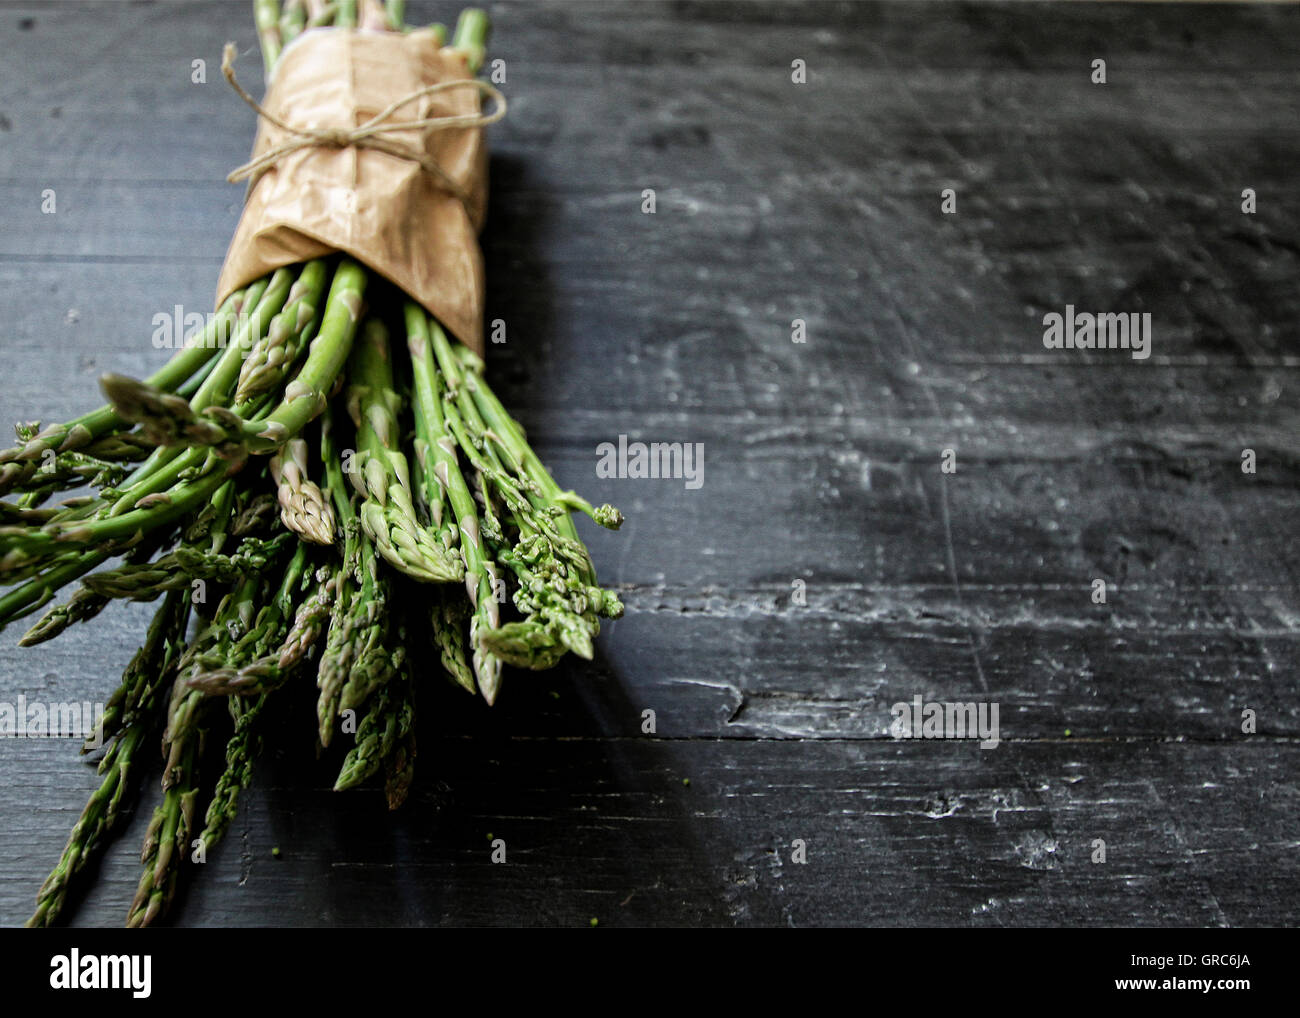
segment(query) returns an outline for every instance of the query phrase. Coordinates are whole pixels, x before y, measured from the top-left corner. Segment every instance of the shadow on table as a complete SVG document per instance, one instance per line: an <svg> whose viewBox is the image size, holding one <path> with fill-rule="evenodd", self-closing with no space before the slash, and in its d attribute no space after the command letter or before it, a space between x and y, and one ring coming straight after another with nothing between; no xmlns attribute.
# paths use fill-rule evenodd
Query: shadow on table
<svg viewBox="0 0 1300 1018"><path fill-rule="evenodd" d="M588 925L593 917L605 925L714 925L728 921L720 890L707 877L718 868L699 843L671 743L639 733L640 715L599 655L592 663L573 661L541 674L508 670L501 698L493 708L444 681L434 660L425 661L419 708L417 774L410 798L400 810L389 813L377 781L353 792L335 793L327 788L347 747L334 747L317 762L307 741L297 736L263 759L254 780L253 802L229 840L241 845L244 886L223 891L196 885L197 911L207 921L260 925ZM298 696L267 721L269 731L304 731L310 703ZM177 921L196 919L178 900Z"/></svg>

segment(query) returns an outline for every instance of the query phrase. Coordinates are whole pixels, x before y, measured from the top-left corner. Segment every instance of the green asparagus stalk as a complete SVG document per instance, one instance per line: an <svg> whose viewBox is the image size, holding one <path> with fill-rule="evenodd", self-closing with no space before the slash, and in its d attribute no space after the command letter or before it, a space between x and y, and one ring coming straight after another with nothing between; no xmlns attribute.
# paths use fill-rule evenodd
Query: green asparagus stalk
<svg viewBox="0 0 1300 1018"><path fill-rule="evenodd" d="M429 330L435 358L448 389L442 405L446 421L461 450L483 479L501 495L520 534L512 549L502 542L496 551L497 557L512 569L521 583L513 601L528 616L524 621L479 632L476 641L483 650L519 667L549 668L566 648L590 660L600 612L622 613L617 599L589 583L590 563L581 542L560 530L557 520L572 527L565 509L547 500L542 485L524 475L524 458L512 454L512 447L485 422L472 396L476 381L469 376L441 330ZM485 490L483 504L489 501Z"/></svg>
<svg viewBox="0 0 1300 1018"><path fill-rule="evenodd" d="M260 577L249 577L241 582L222 599L212 619L196 637L179 662L177 677L173 683L163 738L163 752L168 762L163 781L166 785L168 773L182 766L184 756L199 727L205 705L205 693L191 686L191 680L209 667L219 667L231 661L233 647L253 628L264 585Z"/></svg>
<svg viewBox="0 0 1300 1018"><path fill-rule="evenodd" d="M369 710L358 725L355 744L346 757L334 787L338 791L354 787L375 773L412 729L414 722L414 706L411 682L404 669L381 689Z"/></svg>
<svg viewBox="0 0 1300 1018"><path fill-rule="evenodd" d="M464 52L471 74L477 74L485 59L486 43L490 30L490 23L486 13L478 9L471 8L461 11L452 41L453 47Z"/></svg>
<svg viewBox="0 0 1300 1018"><path fill-rule="evenodd" d="M295 281L288 269L275 273L246 330L236 333L232 356L224 356L199 391L188 401L128 377L110 374L101 379L101 386L115 409L124 419L139 423L146 438L161 446L212 446L222 458L239 458L251 451L271 451L281 444L282 423L256 420L259 395L277 391L299 351L314 336L319 320L318 310L328 270L323 259L307 263ZM284 403L273 412L299 418L290 412L290 401L300 396L292 381ZM238 377L233 410L217 403ZM297 426L305 425L310 418L305 416Z"/></svg>
<svg viewBox="0 0 1300 1018"><path fill-rule="evenodd" d="M52 453L42 461L34 460L0 463L0 493L15 491L31 492L47 488L50 492L69 490L89 483L98 487L108 486L118 482L126 476L127 470L124 464L101 459L83 452L71 451L56 454Z"/></svg>
<svg viewBox="0 0 1300 1018"><path fill-rule="evenodd" d="M147 834L141 856L143 870L135 897L128 911L126 926L132 928L148 926L166 910L175 892L180 864L186 856L198 792L198 760L201 753L203 732L197 728L187 733L176 757L164 773L164 796L162 805L156 809Z"/></svg>
<svg viewBox="0 0 1300 1018"><path fill-rule="evenodd" d="M281 520L288 529L293 531L305 540L324 545L333 545L335 531L333 510L323 492L307 475L307 443L300 438L289 441L271 460L271 473L277 483L277 495L281 510Z"/></svg>
<svg viewBox="0 0 1300 1018"><path fill-rule="evenodd" d="M283 384L285 374L312 339L318 324L330 268L324 259L317 259L305 264L286 299L285 308L271 320L266 334L254 342L241 366L234 399L237 408L257 395L276 390Z"/></svg>
<svg viewBox="0 0 1300 1018"><path fill-rule="evenodd" d="M225 468L198 448L185 451L160 449L124 481L121 492L105 493L105 497L81 510L67 510L39 530L16 527L0 527L0 575L13 582L53 568L68 545L94 545L103 551L119 551L138 542L150 531L190 513L221 485ZM264 288L254 311L234 329L234 338L191 399L191 409L200 409L228 390L238 366L242 338L260 331L267 318L281 307L289 289L290 272L276 272ZM63 583L80 574L61 567L59 577Z"/></svg>
<svg viewBox="0 0 1300 1018"><path fill-rule="evenodd" d="M186 678L186 685L197 691L210 695L219 690L234 674L265 661L275 662L279 658L281 644L290 629L303 594L304 581L310 583L308 564L308 544L299 541L285 568L275 594L249 622L241 618L242 628L230 643L218 643L220 652L196 655L194 667ZM220 679L207 681L216 672ZM187 700L193 695L185 693Z"/></svg>
<svg viewBox="0 0 1300 1018"><path fill-rule="evenodd" d="M3 582L14 582L47 570L41 578L50 595L60 586L83 575L84 571L67 565L66 554L70 548L96 548L103 554L120 552L144 540L149 533L192 513L212 495L225 479L228 465L214 455L205 457L202 450L193 450L180 457L175 483L165 490L135 500L135 507L115 516L50 524L36 531L18 527L0 527L0 576ZM0 600L0 614L8 607L9 596Z"/></svg>
<svg viewBox="0 0 1300 1018"><path fill-rule="evenodd" d="M407 459L398 447L399 432L396 418L400 400L394 389L387 330L379 320L372 318L367 321L349 367L348 409L356 426L359 449L351 478L362 500L358 514L363 528L385 560L410 577L425 582L450 582L464 579L464 568L460 558L438 544L416 518L412 500Z"/></svg>
<svg viewBox="0 0 1300 1018"><path fill-rule="evenodd" d="M328 26L333 24L337 13L337 3L333 0L307 0L308 12L307 28Z"/></svg>
<svg viewBox="0 0 1300 1018"><path fill-rule="evenodd" d="M233 696L230 701L230 709L235 722L234 732L226 744L226 768L218 779L213 796L205 815L205 826L198 838L205 852L215 845L223 836L236 812L239 795L248 785L251 779L254 758L260 748L260 739L256 736L255 727L267 702L267 695L263 695L249 702Z"/></svg>
<svg viewBox="0 0 1300 1018"><path fill-rule="evenodd" d="M387 24L392 31L401 32L406 28L404 22L405 12L405 0L387 0Z"/></svg>
<svg viewBox="0 0 1300 1018"><path fill-rule="evenodd" d="M0 525L25 525L42 526L58 517L60 510L53 508L34 508L0 501Z"/></svg>
<svg viewBox="0 0 1300 1018"><path fill-rule="evenodd" d="M166 598L152 620L144 643L137 651L125 670L121 681L106 705L98 726L82 747L83 753L112 737L123 733L150 716L161 692L173 678L183 645L191 607L188 597L182 592L172 592Z"/></svg>
<svg viewBox="0 0 1300 1018"><path fill-rule="evenodd" d="M19 640L19 646L27 647L34 646L52 639L74 624L87 621L97 616L112 599L94 592L83 584L64 602L49 609Z"/></svg>
<svg viewBox="0 0 1300 1018"><path fill-rule="evenodd" d="M272 530L278 506L276 496L271 493L256 494L248 491L246 500L237 510L234 519L230 526L230 536L235 537L253 536Z"/></svg>
<svg viewBox="0 0 1300 1018"><path fill-rule="evenodd" d="M90 590L105 597L140 601L153 599L163 592L175 590L190 590L195 579L227 583L266 570L288 544L291 535L281 534L267 540L245 538L234 553L226 555L182 544L171 552L152 562L124 566L88 576L82 583Z"/></svg>
<svg viewBox="0 0 1300 1018"><path fill-rule="evenodd" d="M448 430L442 407L442 392L430 342L428 320L422 308L412 302L406 302L405 313L408 351L412 366L417 435L416 452L429 457L424 474L438 486L426 494L430 506L449 503L460 535L458 543L465 570L466 589L473 609L470 630L474 674L480 691L489 703L493 702L500 688L502 662L483 647L481 632L498 627L500 620L495 587L498 577L495 564L487 554L480 530L478 508L460 469L455 439ZM449 645L452 638L444 633L443 646ZM449 669L459 682L463 677Z"/></svg>
<svg viewBox="0 0 1300 1018"><path fill-rule="evenodd" d="M18 582L28 577L27 582L21 584L0 597L0 631L9 624L38 610L54 598L55 592L63 586L80 578L108 559L111 553L107 551L84 551L69 548L65 554L30 560L24 565L20 564L13 565L15 552L8 553L0 561L0 575L8 582Z"/></svg>
<svg viewBox="0 0 1300 1018"><path fill-rule="evenodd" d="M330 745L341 706L342 691L352 673L360 672L363 680L370 683L378 670L383 668L387 630L387 582L380 574L378 557L373 543L361 526L352 505L348 486L344 480L340 452L334 438L332 417L328 414L321 428L321 452L326 474L327 485L345 541L343 552L344 565L331 613L325 645L317 669L318 703L317 707L319 736L322 746Z"/></svg>
<svg viewBox="0 0 1300 1018"><path fill-rule="evenodd" d="M389 755L384 758L385 777L385 795L389 810L396 810L405 802L414 780L416 751L416 736L414 728L414 716L412 712L411 720L400 732Z"/></svg>
<svg viewBox="0 0 1300 1018"><path fill-rule="evenodd" d="M433 642L445 671L454 682L472 694L485 686L470 665L466 649L465 632L466 613L461 604L444 594L432 608L431 615ZM487 687L495 693L496 685ZM495 680L499 674L499 663L496 672Z"/></svg>
<svg viewBox="0 0 1300 1018"><path fill-rule="evenodd" d="M263 280L232 294L207 322L203 330L188 339L164 367L148 379L149 384L163 391L171 392L215 360L214 347L231 332L239 314L259 302L266 286ZM62 424L56 424L27 436L21 445L0 451L0 463L15 461L41 461L47 452L66 452L83 448L98 440L111 436L127 424L109 405Z"/></svg>
<svg viewBox="0 0 1300 1018"><path fill-rule="evenodd" d="M317 571L311 581L311 594L299 601L303 559L291 560L273 608L263 609L253 629L226 656L219 667L204 668L188 680L188 684L205 695L246 696L268 693L279 687L304 660L309 649L319 637L330 612L337 576L328 566Z"/></svg>
<svg viewBox="0 0 1300 1018"><path fill-rule="evenodd" d="M115 824L124 793L129 784L139 747L147 734L148 725L140 723L127 730L111 747L105 757L105 765L100 769L104 776L100 786L91 796L73 829L59 861L40 889L34 914L26 922L26 927L46 927L52 925L63 907L71 880L91 860L94 851Z"/></svg>
<svg viewBox="0 0 1300 1018"><path fill-rule="evenodd" d="M228 410L216 423L226 427L225 440L233 441L241 437L250 452L272 452L296 435L323 410L328 396L349 356L361 314L367 278L365 270L353 260L343 257L335 271L318 333L311 343L307 358L294 379L285 386L283 401L262 421L242 419ZM205 409L191 401L192 410Z"/></svg>
<svg viewBox="0 0 1300 1018"><path fill-rule="evenodd" d="M254 0L254 15L264 62L265 77L268 82L272 79L281 49L279 29L280 14L278 0Z"/></svg>
<svg viewBox="0 0 1300 1018"><path fill-rule="evenodd" d="M321 568L316 575L316 589L299 607L295 615L293 624L281 645L276 662L277 668L283 672L301 664L324 630L331 613L331 609L342 578L341 571L332 563Z"/></svg>
<svg viewBox="0 0 1300 1018"><path fill-rule="evenodd" d="M381 633L381 638L357 655L339 694L339 711L355 710L361 706L375 693L383 688L400 670L406 659L405 641L406 635L403 628L396 627L395 639L388 642L387 637L393 627L385 626Z"/></svg>
<svg viewBox="0 0 1300 1018"><path fill-rule="evenodd" d="M304 0L286 0L283 4L279 24L280 35L282 44L286 46L306 28L307 16Z"/></svg>
<svg viewBox="0 0 1300 1018"><path fill-rule="evenodd" d="M616 531L623 523L623 516L616 507L606 504L596 508L572 490L562 490L527 442L522 430L501 404L484 379L481 360L466 348L460 348L455 352L462 362L474 367L465 373L465 384L490 431L492 439L521 474L535 484L542 497L553 506L566 510L581 511L602 527ZM565 520L559 525L565 536L574 541L579 539L570 521Z"/></svg>

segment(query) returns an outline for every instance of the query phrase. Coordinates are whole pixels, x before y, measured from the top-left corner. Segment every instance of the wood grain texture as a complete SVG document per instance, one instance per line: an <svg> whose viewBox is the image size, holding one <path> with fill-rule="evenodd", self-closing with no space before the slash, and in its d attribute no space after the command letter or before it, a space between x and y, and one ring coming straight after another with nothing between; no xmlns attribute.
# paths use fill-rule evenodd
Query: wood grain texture
<svg viewBox="0 0 1300 1018"><path fill-rule="evenodd" d="M493 128L487 317L506 321L508 342L488 349L494 382L561 483L621 507L629 521L617 535L580 523L602 576L625 596L627 615L602 633L595 663L510 676L493 710L431 680L421 699L419 778L410 803L390 816L377 792L329 793L336 758L314 759L310 702L284 702L235 826L177 903L179 925L658 925L1289 925L1300 921L1300 683L1300 457L1296 456L1300 219L1293 169L1300 152L1300 9L1275 6L494 2L492 56L506 60L511 116ZM206 311L242 195L221 178L246 157L253 126L218 74L221 43L237 40L250 84L259 67L246 3L65 4L0 7L0 418L60 420L87 408L102 370L146 374L164 355L149 345L152 315L176 305ZM94 781L70 742L0 739L0 923L20 923ZM148 606L126 605L40 649L0 646L0 699L106 699L148 624ZM1153 355L1043 349L1041 316L1070 303L1082 310L1151 312ZM914 697L999 703L1003 744L892 740L890 706ZM596 445L619 438L704 443L705 485L595 477ZM71 921L118 925L136 883L145 807L113 843ZM413 21L454 20L452 5L410 3ZM489 835L507 842L507 864L491 864ZM957 191L958 214L940 214L942 188ZM207 60L208 84L190 83L192 60ZM1088 81L1096 57L1107 60L1108 84ZM794 58L808 61L808 84L790 82ZM642 189L656 189L657 214L640 213ZM791 319L806 320L808 343L790 342ZM1242 189L1258 192L1257 214L1241 214ZM40 214L44 188L57 191L58 213ZM1107 604L1091 603L1093 579L1109 582ZM1244 708L1258 712L1257 734L1241 734ZM1242 474L1242 449L1257 452L1258 473ZM940 473L942 450L955 450L957 473Z"/></svg>

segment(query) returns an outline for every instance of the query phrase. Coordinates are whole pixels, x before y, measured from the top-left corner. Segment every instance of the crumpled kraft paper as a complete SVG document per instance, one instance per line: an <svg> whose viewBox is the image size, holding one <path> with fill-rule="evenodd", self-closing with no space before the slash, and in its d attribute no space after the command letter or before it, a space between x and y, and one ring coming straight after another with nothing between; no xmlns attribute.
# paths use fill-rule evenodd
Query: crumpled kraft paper
<svg viewBox="0 0 1300 1018"><path fill-rule="evenodd" d="M477 237L487 210L487 150L481 127L432 130L419 128L397 131L386 137L427 151L466 197L463 203L413 160L366 148L307 147L288 153L254 181L219 277L217 306L232 292L278 268L342 250L398 286L435 316L451 334L477 353L483 354L484 267ZM327 29L306 31L285 49L263 107L296 128L357 127L406 95L437 82L471 77L464 57L450 48L437 48L432 32L396 33ZM480 113L481 93L465 87L422 97L397 110L390 119L404 123L431 117ZM282 143L288 134L261 118L253 151L254 158Z"/></svg>

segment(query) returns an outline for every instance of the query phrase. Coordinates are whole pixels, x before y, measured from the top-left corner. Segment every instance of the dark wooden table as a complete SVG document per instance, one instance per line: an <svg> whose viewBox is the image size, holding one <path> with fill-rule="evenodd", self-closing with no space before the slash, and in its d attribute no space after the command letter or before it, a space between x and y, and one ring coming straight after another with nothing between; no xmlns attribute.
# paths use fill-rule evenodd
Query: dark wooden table
<svg viewBox="0 0 1300 1018"><path fill-rule="evenodd" d="M510 676L494 710L448 688L422 716L418 785L404 810L389 816L377 791L331 794L332 769L315 760L310 700L282 708L234 828L178 902L173 921L184 925L509 924L1253 925L1300 921L1300 649L1298 367L1300 11L1290 6L583 3L490 5L512 114L493 129L488 317L506 321L508 342L490 349L491 374L561 482L625 510L621 534L584 529L602 577L622 590L628 614L602 633L596 662ZM245 77L256 82L255 39L247 4L30 4L0 7L0 417L64 419L91 405L102 370L144 374L164 356L150 346L151 316L176 304L206 310L242 195L222 177L246 157L254 126L217 71L223 41L240 42ZM0 922L21 922L96 778L68 740L0 739ZM150 608L132 604L37 650L0 650L0 700L104 700L142 636ZM890 706L914 698L999 704L1002 744L892 739ZM1152 354L1044 348L1043 315L1070 305L1088 311L1151 313ZM629 440L704 443L704 482L596 478L597 445ZM68 919L79 924L120 924L133 891L148 808L137 810ZM507 864L491 863L490 840L505 839ZM207 60L207 84L191 83L192 60ZM426 19L453 20L456 8L439 2ZM57 213L41 214L43 190L56 191Z"/></svg>

